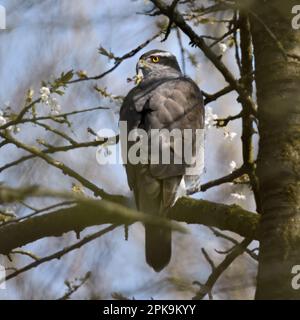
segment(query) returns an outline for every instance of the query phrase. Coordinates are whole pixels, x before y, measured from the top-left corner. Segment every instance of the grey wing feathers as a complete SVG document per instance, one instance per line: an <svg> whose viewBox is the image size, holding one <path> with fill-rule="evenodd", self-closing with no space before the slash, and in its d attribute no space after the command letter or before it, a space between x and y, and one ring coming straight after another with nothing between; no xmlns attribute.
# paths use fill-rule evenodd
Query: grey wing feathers
<svg viewBox="0 0 300 320"><path fill-rule="evenodd" d="M151 90L151 83L148 87L139 89L139 87L134 88L128 95L124 101L120 115L120 120L127 121L129 131L134 128L141 128L148 132L152 129L166 129L169 131L175 129L191 129L195 130L204 128L204 112L203 101L201 92L194 82L188 78L181 77L177 79L167 80L159 85L153 84L153 90ZM165 186L161 186L164 196L161 200L164 202L163 206L173 204L176 197L176 190L180 183L179 177L185 176L187 166L184 162L181 164L163 164L161 163L142 166L141 165L135 166L128 164L126 166L129 186L133 189L138 185L136 180L143 176L144 178L148 175L150 181L163 180L170 178L170 182L164 182ZM155 181L144 191L154 189L159 186ZM171 141L171 160L174 155L174 147ZM199 175L200 175L203 168L199 168ZM193 144L197 143L194 138ZM170 189L173 182L174 187Z"/></svg>
<svg viewBox="0 0 300 320"><path fill-rule="evenodd" d="M168 211L185 191L186 172L192 166L182 159L183 154L176 149L176 137L172 140L164 138L169 138L173 129L177 129L181 134L183 129L191 129L193 136L192 142L184 139L179 142L183 145L191 145L193 158L200 157L200 166L196 168L196 177L202 173L203 167L203 154L195 154L196 147L195 130L204 128L204 112L202 96L200 91L194 82L187 78L182 77L175 79L168 79L142 84L131 91L125 99L120 112L120 120L127 122L127 132L138 128L146 131L149 138L154 128L164 132L162 139L157 142L159 159L156 165L152 162L153 148L150 141L154 138L149 139L148 150L148 163L132 165L129 160L126 165L128 184L134 192L136 204L139 210L152 215L166 216ZM171 230L151 225L145 225L145 250L147 263L152 266L155 271L160 271L171 259ZM170 162L165 164L161 161L164 149L170 150ZM121 134L121 148L131 148L132 142L122 143L123 138ZM178 154L182 163L178 164L175 159ZM199 143L203 145L203 138Z"/></svg>

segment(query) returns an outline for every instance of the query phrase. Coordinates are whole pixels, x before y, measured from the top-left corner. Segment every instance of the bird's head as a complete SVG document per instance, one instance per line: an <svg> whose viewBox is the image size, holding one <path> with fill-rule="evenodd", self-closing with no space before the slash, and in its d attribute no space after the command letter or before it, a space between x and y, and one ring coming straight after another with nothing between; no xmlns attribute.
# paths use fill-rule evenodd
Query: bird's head
<svg viewBox="0 0 300 320"><path fill-rule="evenodd" d="M136 67L136 83L138 84L144 79L151 77L159 77L178 76L181 72L179 65L175 56L171 53L167 51L159 50L151 50L142 55L139 60Z"/></svg>

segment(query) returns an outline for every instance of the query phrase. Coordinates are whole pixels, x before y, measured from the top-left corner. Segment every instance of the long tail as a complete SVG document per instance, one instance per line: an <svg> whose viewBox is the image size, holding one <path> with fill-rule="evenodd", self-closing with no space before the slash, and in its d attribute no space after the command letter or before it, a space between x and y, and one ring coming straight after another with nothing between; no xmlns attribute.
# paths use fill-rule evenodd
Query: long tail
<svg viewBox="0 0 300 320"><path fill-rule="evenodd" d="M151 189L157 191L150 193L150 187L147 188L146 179L143 180L143 186L141 186L138 198L138 206L141 211L154 216L166 217L168 211L176 199L177 190L180 184L181 178L180 176L165 179L158 184L159 187L154 187ZM170 261L172 249L171 247L172 243L172 230L158 226L150 225L145 225L145 250L147 263L157 272L161 271Z"/></svg>
<svg viewBox="0 0 300 320"><path fill-rule="evenodd" d="M145 254L147 263L157 272L161 271L169 262L171 257L171 229L161 227L152 225L145 225ZM165 216L167 210L162 210L161 192L157 193L151 196L146 192L139 192L139 209L144 212L154 217L161 216Z"/></svg>
<svg viewBox="0 0 300 320"><path fill-rule="evenodd" d="M155 226L151 226L147 225L149 226L145 226L145 244L146 260L149 265L157 272L161 271L169 262L171 258L171 229L162 228Z"/></svg>

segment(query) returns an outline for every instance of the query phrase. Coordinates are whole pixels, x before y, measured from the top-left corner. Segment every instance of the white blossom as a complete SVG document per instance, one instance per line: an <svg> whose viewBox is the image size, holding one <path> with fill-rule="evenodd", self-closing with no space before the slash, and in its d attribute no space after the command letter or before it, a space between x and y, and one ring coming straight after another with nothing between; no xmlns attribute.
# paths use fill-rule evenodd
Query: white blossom
<svg viewBox="0 0 300 320"><path fill-rule="evenodd" d="M215 120L219 118L218 117L217 114L214 114L211 107L207 107L206 111L205 120L205 124L207 128L211 128L213 125Z"/></svg>
<svg viewBox="0 0 300 320"><path fill-rule="evenodd" d="M226 44L221 42L220 44L219 42L219 47L221 52L224 53L226 52L228 48Z"/></svg>
<svg viewBox="0 0 300 320"><path fill-rule="evenodd" d="M237 165L235 161L231 161L230 164L229 164L232 171L236 169Z"/></svg>
<svg viewBox="0 0 300 320"><path fill-rule="evenodd" d="M60 114L61 108L61 107L58 102L56 98L50 98L49 100L49 104L51 109L51 113L54 115L56 115Z"/></svg>
<svg viewBox="0 0 300 320"><path fill-rule="evenodd" d="M40 94L43 95L49 96L50 94L51 93L49 88L47 87L42 87L40 90Z"/></svg>
<svg viewBox="0 0 300 320"><path fill-rule="evenodd" d="M46 103L47 105L49 102L49 96L45 94L42 94L41 97L42 102Z"/></svg>
<svg viewBox="0 0 300 320"><path fill-rule="evenodd" d="M50 95L51 93L49 88L47 87L42 87L40 90L40 95L41 93L40 99L41 97L41 101L47 105L49 104Z"/></svg>
<svg viewBox="0 0 300 320"><path fill-rule="evenodd" d="M246 200L246 196L244 194L240 193L231 193L231 196L239 200Z"/></svg>
<svg viewBox="0 0 300 320"><path fill-rule="evenodd" d="M229 139L231 142L237 135L237 133L235 132L231 132L225 131L224 134L224 139Z"/></svg>
<svg viewBox="0 0 300 320"><path fill-rule="evenodd" d="M52 97L51 96L51 92L49 88L47 87L43 87L40 89L41 97L41 101L50 107L50 112L52 115L56 115L60 114L61 108L56 98Z"/></svg>

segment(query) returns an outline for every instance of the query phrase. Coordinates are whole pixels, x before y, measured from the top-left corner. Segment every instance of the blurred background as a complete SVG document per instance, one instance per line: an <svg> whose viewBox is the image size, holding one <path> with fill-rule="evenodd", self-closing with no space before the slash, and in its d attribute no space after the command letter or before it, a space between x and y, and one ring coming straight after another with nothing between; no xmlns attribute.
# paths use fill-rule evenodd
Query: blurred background
<svg viewBox="0 0 300 320"><path fill-rule="evenodd" d="M142 0L1 0L0 4L7 9L7 29L0 32L0 80L0 109L10 108L17 113L24 105L24 97L30 88L39 93L42 81L48 81L69 70L84 71L90 76L98 75L113 66L113 61L97 52L100 46L118 56L122 56L158 32L158 26L167 22L161 17L150 17L142 13L152 8L150 1ZM144 228L139 222L129 227L129 237L127 242L122 227L79 249L66 255L61 259L44 264L6 283L6 290L0 290L0 299L57 299L67 291L65 281L72 281L83 276L90 271L91 275L84 285L72 295L72 299L110 299L119 295L137 299L190 299L199 288L192 281L205 282L211 270L201 251L204 247L217 264L225 257L214 250L228 250L232 244L216 236L205 226L189 225L190 234L173 233L173 252L171 262L161 273L155 273L144 261ZM198 49L191 48L185 35L173 30L167 41L161 43L162 37L157 38L135 56L125 61L114 71L98 81L87 81L69 86L64 96L58 98L62 113L90 107L105 106L111 108L106 111L101 110L72 117L72 126L61 125L60 129L79 141L92 140L86 129L91 128L96 132L104 128L118 129L118 111L121 101L114 96L125 96L134 84L126 79L135 75L135 65L140 55L151 49L163 49L175 53L184 72L197 82L201 89L208 93L214 93L226 86L225 81ZM212 118L237 114L241 110L233 92L206 106L207 120L205 173L201 181L206 182L230 173L234 168L242 165L240 135L241 131L240 120L230 122L226 129L212 127ZM98 186L111 193L130 195L124 168L120 165L100 165L96 160L96 147L64 153L55 154L54 158L62 161ZM0 173L0 180L13 188L35 183L50 188L71 190L74 181L38 159L34 159ZM247 255L243 255L225 272L214 288L214 299L253 298L257 263ZM247 209L255 211L253 198L247 186L226 184L194 196L201 198L228 204L236 203ZM44 256L77 240L73 232L58 238L47 238L23 247L39 256ZM33 145L38 137L53 145L63 145L62 141L54 135L30 124L21 127L17 137ZM239 78L234 49L224 43L214 48L223 55L222 59L235 75ZM226 31L225 25L208 22L195 27L198 33L220 36ZM19 158L24 152L12 146L5 146L0 153L0 166ZM30 258L18 256L11 263L4 257L0 262L4 266L21 266L31 262ZM19 216L27 214L29 210L21 206L6 208ZM30 201L30 205L40 208L52 202L48 199ZM106 98L93 89L95 85L113 95ZM41 104L38 113L47 113L46 106ZM84 231L83 236L100 228L94 227ZM226 19L226 12L218 18ZM198 1L205 5L210 1ZM239 240L238 236L228 233Z"/></svg>

